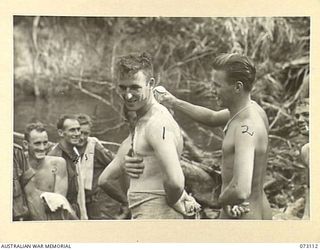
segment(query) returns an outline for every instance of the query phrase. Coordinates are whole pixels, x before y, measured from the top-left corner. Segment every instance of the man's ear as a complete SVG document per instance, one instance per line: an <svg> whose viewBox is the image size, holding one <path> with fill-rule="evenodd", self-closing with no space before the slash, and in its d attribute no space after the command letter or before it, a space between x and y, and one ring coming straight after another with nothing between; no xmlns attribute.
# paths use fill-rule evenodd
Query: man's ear
<svg viewBox="0 0 320 250"><path fill-rule="evenodd" d="M155 85L155 80L152 76L152 79L151 77L148 83L151 88L153 88Z"/></svg>
<svg viewBox="0 0 320 250"><path fill-rule="evenodd" d="M243 82L239 81L238 80L235 84L235 87L234 88L237 93L239 93L244 87Z"/></svg>
<svg viewBox="0 0 320 250"><path fill-rule="evenodd" d="M63 137L63 130L62 129L58 129L58 135L61 137Z"/></svg>
<svg viewBox="0 0 320 250"><path fill-rule="evenodd" d="M28 144L29 144L27 140L23 140L23 146L25 150L28 150Z"/></svg>

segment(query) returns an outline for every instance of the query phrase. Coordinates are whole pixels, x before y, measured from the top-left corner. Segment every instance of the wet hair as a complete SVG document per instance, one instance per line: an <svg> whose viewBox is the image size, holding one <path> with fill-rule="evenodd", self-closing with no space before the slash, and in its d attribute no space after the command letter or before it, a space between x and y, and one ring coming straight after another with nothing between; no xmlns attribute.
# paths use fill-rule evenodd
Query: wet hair
<svg viewBox="0 0 320 250"><path fill-rule="evenodd" d="M298 106L309 106L309 98L302 98L298 100L296 104Z"/></svg>
<svg viewBox="0 0 320 250"><path fill-rule="evenodd" d="M143 71L145 75L149 78L153 77L153 66L151 57L148 53L144 52L141 54L132 54L125 56L120 57L118 60L117 64L117 68L118 78L124 78L131 77L139 71Z"/></svg>
<svg viewBox="0 0 320 250"><path fill-rule="evenodd" d="M62 129L64 128L64 124L65 120L69 119L74 120L78 120L76 116L74 115L66 114L64 114L60 116L57 123L57 129Z"/></svg>
<svg viewBox="0 0 320 250"><path fill-rule="evenodd" d="M217 70L225 71L228 79L229 83L239 81L243 82L244 88L248 92L252 90L254 79L255 81L256 70L254 65L252 61L247 57L242 55L236 54L222 54L215 59L213 63L213 68Z"/></svg>
<svg viewBox="0 0 320 250"><path fill-rule="evenodd" d="M92 120L90 116L86 114L81 113L76 115L78 122L79 120L80 125L86 125L88 124L91 128L92 126Z"/></svg>
<svg viewBox="0 0 320 250"><path fill-rule="evenodd" d="M296 102L294 114L295 113L303 111L301 110L309 112L309 98L302 98L300 99Z"/></svg>
<svg viewBox="0 0 320 250"><path fill-rule="evenodd" d="M31 131L36 130L38 132L43 132L45 131L46 133L46 130L44 126L41 122L38 122L34 123L30 123L26 125L24 133L24 139L27 141L31 140L30 139L30 135Z"/></svg>

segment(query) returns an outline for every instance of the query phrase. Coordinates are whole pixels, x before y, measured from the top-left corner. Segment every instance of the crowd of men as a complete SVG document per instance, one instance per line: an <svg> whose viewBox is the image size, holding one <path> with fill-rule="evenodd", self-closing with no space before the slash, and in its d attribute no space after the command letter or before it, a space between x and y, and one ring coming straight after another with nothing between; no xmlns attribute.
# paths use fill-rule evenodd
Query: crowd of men
<svg viewBox="0 0 320 250"><path fill-rule="evenodd" d="M119 59L117 66L117 86L124 105L125 116L129 124L130 132L128 136L121 144L116 155L104 148L97 138L90 136L92 124L90 117L84 114L72 115L62 115L57 122L57 131L61 141L50 148L47 131L41 123L28 124L25 130L23 147L14 144L13 220L66 220L149 219L173 219L198 218L201 207L192 195L188 194L185 189L185 179L180 162L183 146L183 139L180 128L168 109L178 110L196 121L212 127L223 126L224 136L222 146L222 158L221 167L222 187L218 202L221 209L219 219L249 219L268 220L272 219L272 211L263 188L267 165L269 124L265 111L251 99L250 93L253 87L256 71L254 65L248 57L236 54L224 54L217 57L212 64L212 88L216 93L218 103L223 109L219 111L212 110L186 102L175 97L162 87L156 87L152 61L147 53L124 56ZM301 152L306 165L308 165L308 145ZM308 123L304 128L308 135ZM306 204L306 214L309 208ZM297 110L297 115L302 113Z"/></svg>

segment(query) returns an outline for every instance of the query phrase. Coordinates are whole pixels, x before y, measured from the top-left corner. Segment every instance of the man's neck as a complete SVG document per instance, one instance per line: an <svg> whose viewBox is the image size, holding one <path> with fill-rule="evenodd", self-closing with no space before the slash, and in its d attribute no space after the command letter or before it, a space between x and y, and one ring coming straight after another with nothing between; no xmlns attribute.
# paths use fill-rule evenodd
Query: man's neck
<svg viewBox="0 0 320 250"><path fill-rule="evenodd" d="M155 102L155 98L154 100L153 96L151 96L147 103L142 108L138 110L137 110L136 114L137 112L137 119L139 119L145 115L150 109Z"/></svg>
<svg viewBox="0 0 320 250"><path fill-rule="evenodd" d="M78 152L79 150L80 155L84 153L86 149L86 147L88 143L87 141L83 146L77 146Z"/></svg>
<svg viewBox="0 0 320 250"><path fill-rule="evenodd" d="M66 142L66 141L62 139L60 142L61 146L67 150L67 151L72 152L73 152L73 147L75 146L71 144Z"/></svg>
<svg viewBox="0 0 320 250"><path fill-rule="evenodd" d="M32 157L30 153L28 153L28 161L30 165L33 169L39 169L41 166L44 160L44 158L40 159L35 159L37 158Z"/></svg>
<svg viewBox="0 0 320 250"><path fill-rule="evenodd" d="M248 106L251 102L251 97L249 93L248 95L244 96L241 98L240 98L231 104L229 108L228 106L228 110L230 111L230 116L233 117L238 112L242 109Z"/></svg>

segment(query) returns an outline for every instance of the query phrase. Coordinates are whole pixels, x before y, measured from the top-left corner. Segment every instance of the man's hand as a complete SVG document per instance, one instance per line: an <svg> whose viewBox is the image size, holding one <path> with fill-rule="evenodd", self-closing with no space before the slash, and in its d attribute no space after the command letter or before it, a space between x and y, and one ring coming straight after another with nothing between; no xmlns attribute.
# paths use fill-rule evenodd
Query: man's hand
<svg viewBox="0 0 320 250"><path fill-rule="evenodd" d="M143 172L145 167L143 162L143 158L135 156L130 156L126 155L124 159L124 168L127 174L132 178L139 178L139 177Z"/></svg>
<svg viewBox="0 0 320 250"><path fill-rule="evenodd" d="M239 218L243 215L249 212L250 210L249 206L249 202L243 202L243 203L236 205L226 205L228 206L224 207L224 210L227 214L229 216L232 218Z"/></svg>
<svg viewBox="0 0 320 250"><path fill-rule="evenodd" d="M162 104L168 108L171 109L173 108L175 103L177 99L175 96L174 96L169 92L162 86L158 86L153 89L153 91L155 96L158 102Z"/></svg>
<svg viewBox="0 0 320 250"><path fill-rule="evenodd" d="M121 214L115 218L118 220L122 220L129 219L131 218L131 213L129 207L128 209L128 204L121 204L120 211L121 209Z"/></svg>
<svg viewBox="0 0 320 250"><path fill-rule="evenodd" d="M175 210L186 216L193 216L197 214L200 211L201 207L192 196L187 194L184 190L181 196L177 202L172 206Z"/></svg>

